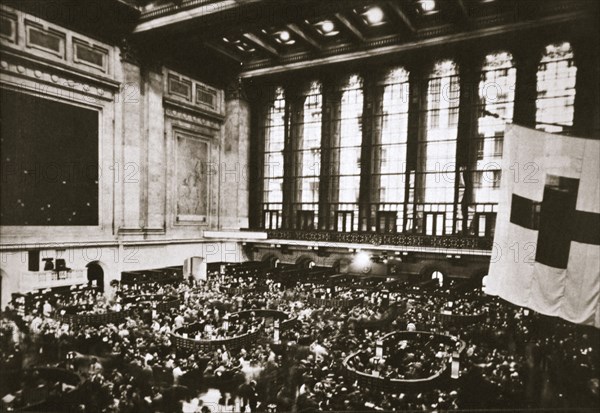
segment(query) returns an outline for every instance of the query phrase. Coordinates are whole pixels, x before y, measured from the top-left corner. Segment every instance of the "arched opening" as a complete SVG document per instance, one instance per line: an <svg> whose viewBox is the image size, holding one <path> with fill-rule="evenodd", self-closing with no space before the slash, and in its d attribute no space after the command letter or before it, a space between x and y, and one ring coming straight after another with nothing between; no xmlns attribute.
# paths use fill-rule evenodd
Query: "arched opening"
<svg viewBox="0 0 600 413"><path fill-rule="evenodd" d="M104 272L98 261L94 261L89 263L86 267L87 267L87 271L88 285L91 286L96 286L100 292L104 293Z"/></svg>
<svg viewBox="0 0 600 413"><path fill-rule="evenodd" d="M437 270L434 270L431 275L431 279L437 279L440 287L443 286L444 279L444 275L441 271Z"/></svg>
<svg viewBox="0 0 600 413"><path fill-rule="evenodd" d="M280 259L275 255L273 254L269 254L265 256L264 256L262 260L262 261L265 265L268 268L275 268L279 267L280 263Z"/></svg>
<svg viewBox="0 0 600 413"><path fill-rule="evenodd" d="M481 280L481 284L482 292L486 293L487 295L487 287L486 289L488 282L488 275L484 275Z"/></svg>
<svg viewBox="0 0 600 413"><path fill-rule="evenodd" d="M296 266L297 266L301 268L309 269L314 268L316 264L313 259L309 256L300 256L296 261Z"/></svg>

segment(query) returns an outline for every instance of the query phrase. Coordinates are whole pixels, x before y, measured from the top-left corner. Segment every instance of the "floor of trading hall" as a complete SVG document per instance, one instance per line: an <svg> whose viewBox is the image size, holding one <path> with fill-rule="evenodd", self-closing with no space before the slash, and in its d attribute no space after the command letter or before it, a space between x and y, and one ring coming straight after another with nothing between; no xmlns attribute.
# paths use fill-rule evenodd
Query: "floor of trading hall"
<svg viewBox="0 0 600 413"><path fill-rule="evenodd" d="M0 0L0 310L0 410L60 412L176 412L456 411L595 410L600 406L600 175L600 34L597 29L600 5L596 0L195 0Z"/></svg>

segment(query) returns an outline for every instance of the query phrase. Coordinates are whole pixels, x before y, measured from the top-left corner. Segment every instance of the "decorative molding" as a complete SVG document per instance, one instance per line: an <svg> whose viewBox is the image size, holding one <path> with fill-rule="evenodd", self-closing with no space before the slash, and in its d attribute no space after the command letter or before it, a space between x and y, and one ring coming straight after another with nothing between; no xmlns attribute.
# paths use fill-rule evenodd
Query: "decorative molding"
<svg viewBox="0 0 600 413"><path fill-rule="evenodd" d="M56 56L62 60L66 60L67 39L67 35L65 32L54 29L51 27L44 27L44 25L25 18L24 22L25 26L25 45L27 48L34 49L44 53L48 53ZM55 49L53 42L56 42Z"/></svg>
<svg viewBox="0 0 600 413"><path fill-rule="evenodd" d="M167 86L165 91L168 95L181 98L191 103L193 94L192 92L193 84L190 80L182 77L173 73L168 73L167 78Z"/></svg>
<svg viewBox="0 0 600 413"><path fill-rule="evenodd" d="M239 7L238 1L224 0L180 0L178 4L168 4L142 13L138 26L134 29L134 33L144 32L154 29L195 19L209 16ZM264 0L244 0L245 5L262 2Z"/></svg>
<svg viewBox="0 0 600 413"><path fill-rule="evenodd" d="M162 235L166 234L166 232L165 228L158 228L160 227L154 228L148 227L144 227L143 229L144 233L149 234L158 235Z"/></svg>
<svg viewBox="0 0 600 413"><path fill-rule="evenodd" d="M194 107L190 107L187 105L183 105L179 102L167 98L163 98L164 110L165 115L174 119L183 120L193 124L203 126L215 130L220 130L221 125L223 122L223 118L215 116L212 114L203 112Z"/></svg>
<svg viewBox="0 0 600 413"><path fill-rule="evenodd" d="M72 43L73 51L73 62L84 66L88 66L106 73L108 68L109 51L101 47L78 38L73 37ZM94 60L100 58L99 62Z"/></svg>
<svg viewBox="0 0 600 413"><path fill-rule="evenodd" d="M96 241L92 240L84 242L74 241L67 240L63 242L56 241L39 243L33 242L28 243L16 242L4 242L0 244L0 251L25 251L34 249L41 250L72 249L101 248L113 248L121 245L125 247L138 246L142 247L149 246L183 244L199 244L221 242L234 242L229 240L205 239L196 237L187 239L179 238L157 239L105 240L100 240ZM128 229L123 229L123 236L127 233ZM137 233L133 235L141 235L143 234Z"/></svg>
<svg viewBox="0 0 600 413"><path fill-rule="evenodd" d="M144 230L141 228L130 228L122 227L118 229L118 234L123 235L140 235L144 234Z"/></svg>
<svg viewBox="0 0 600 413"><path fill-rule="evenodd" d="M5 41L15 44L17 43L18 23L18 19L16 14L7 12L6 13L3 9L0 15L0 23L2 26L2 30L0 33L0 38Z"/></svg>
<svg viewBox="0 0 600 413"><path fill-rule="evenodd" d="M241 240L245 241L254 240L262 240L267 239L267 234L263 231L232 231L216 230L214 231L204 231L204 237L206 238L236 240Z"/></svg>
<svg viewBox="0 0 600 413"><path fill-rule="evenodd" d="M385 245L396 246L435 248L461 249L476 250L492 250L492 239L488 238L453 236L431 236L412 234L388 234L366 233L348 233L313 230L306 231L296 230L265 230L268 235L268 239L280 239L319 242L328 242L358 244L367 244L375 246Z"/></svg>
<svg viewBox="0 0 600 413"><path fill-rule="evenodd" d="M164 80L163 95L165 100L184 108L192 112L205 115L217 120L222 120L224 117L224 94L223 90L212 87L193 78L181 74L164 67L163 76Z"/></svg>
<svg viewBox="0 0 600 413"><path fill-rule="evenodd" d="M119 46L120 54L120 58L122 62L128 63L136 65L140 65L141 61L139 55L139 50L133 45L129 39L123 38Z"/></svg>
<svg viewBox="0 0 600 413"><path fill-rule="evenodd" d="M0 71L2 75L2 82L5 86L16 90L21 89L28 90L43 96L80 101L86 103L97 103L97 99L104 101L111 101L119 87L119 83L105 79L96 78L80 72L74 69L60 68L53 62L46 62L41 59L27 56L22 51L3 51L0 61ZM17 79L11 80L3 75L11 75L24 80L21 82Z"/></svg>
<svg viewBox="0 0 600 413"><path fill-rule="evenodd" d="M113 73L113 65L114 47L68 29L15 9L2 5L1 14L3 29L0 36L3 52L8 51L25 54L41 61L51 61L54 65L67 67L71 70L79 70L92 76L102 76L111 77ZM78 53L77 46L86 48L86 50L81 49L82 53ZM100 64L94 64L97 60L101 60Z"/></svg>
<svg viewBox="0 0 600 413"><path fill-rule="evenodd" d="M241 78L237 78L228 84L225 90L225 101L232 100L243 100L247 101L248 97L244 86Z"/></svg>

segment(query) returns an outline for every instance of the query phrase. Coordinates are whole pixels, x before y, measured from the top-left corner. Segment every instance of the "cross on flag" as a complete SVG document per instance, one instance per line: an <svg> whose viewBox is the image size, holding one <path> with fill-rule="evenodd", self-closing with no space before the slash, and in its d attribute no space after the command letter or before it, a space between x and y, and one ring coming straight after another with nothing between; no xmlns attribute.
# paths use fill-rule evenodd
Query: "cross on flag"
<svg viewBox="0 0 600 413"><path fill-rule="evenodd" d="M551 134L509 124L505 137L500 200L487 291L518 305L530 308L544 314L560 317L570 321L600 327L600 141Z"/></svg>

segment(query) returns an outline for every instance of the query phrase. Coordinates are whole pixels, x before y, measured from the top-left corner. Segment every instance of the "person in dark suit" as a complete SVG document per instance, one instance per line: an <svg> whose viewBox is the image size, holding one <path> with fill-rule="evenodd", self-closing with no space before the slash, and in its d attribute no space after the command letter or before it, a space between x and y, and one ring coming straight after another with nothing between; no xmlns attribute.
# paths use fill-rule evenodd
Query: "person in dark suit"
<svg viewBox="0 0 600 413"><path fill-rule="evenodd" d="M257 382L253 380L249 383L245 383L241 385L238 389L238 395L241 399L241 413L245 412L247 406L249 406L250 412L255 412L257 407L258 399L258 394L256 388Z"/></svg>

